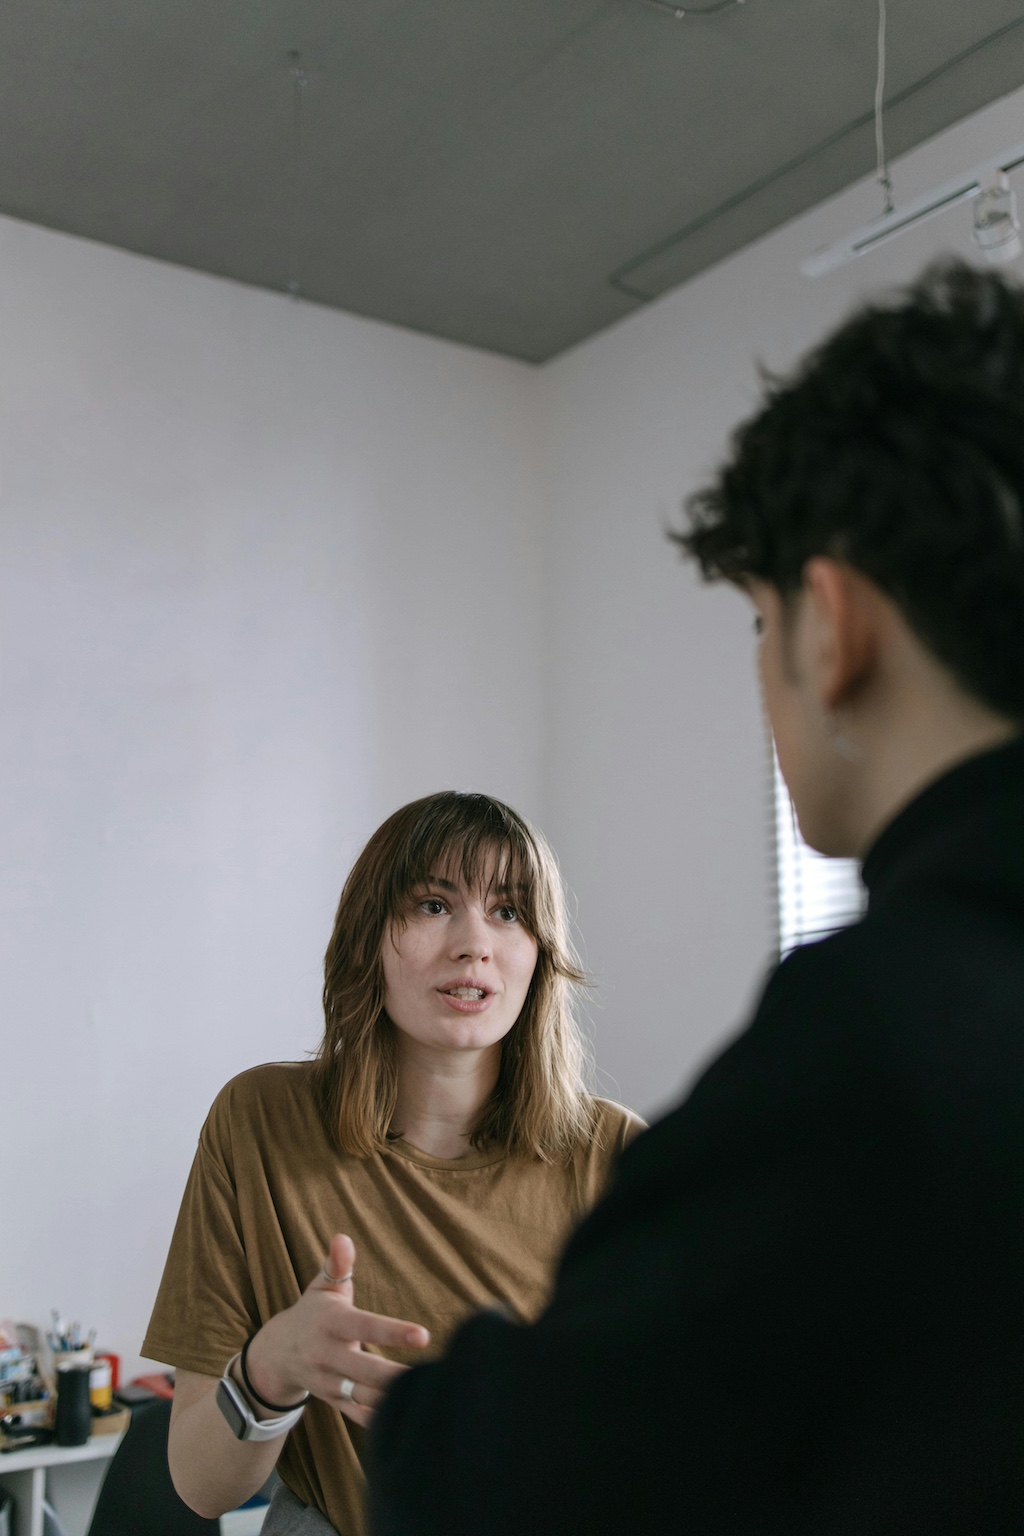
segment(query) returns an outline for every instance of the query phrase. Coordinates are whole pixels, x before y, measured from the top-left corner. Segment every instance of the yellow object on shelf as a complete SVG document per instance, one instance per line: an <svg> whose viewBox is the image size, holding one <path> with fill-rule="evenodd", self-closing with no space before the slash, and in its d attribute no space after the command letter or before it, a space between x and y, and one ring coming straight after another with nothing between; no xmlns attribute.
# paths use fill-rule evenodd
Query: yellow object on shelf
<svg viewBox="0 0 1024 1536"><path fill-rule="evenodd" d="M90 1400L93 1410L108 1410L112 1403L112 1374L109 1360L103 1359L94 1361L90 1373Z"/></svg>

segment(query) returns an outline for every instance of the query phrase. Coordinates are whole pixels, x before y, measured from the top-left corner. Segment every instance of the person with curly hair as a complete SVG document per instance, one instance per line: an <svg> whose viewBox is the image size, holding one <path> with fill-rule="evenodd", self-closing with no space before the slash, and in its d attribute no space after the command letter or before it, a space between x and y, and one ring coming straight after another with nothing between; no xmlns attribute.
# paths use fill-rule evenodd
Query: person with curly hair
<svg viewBox="0 0 1024 1536"><path fill-rule="evenodd" d="M727 465L689 504L690 526L675 538L709 578L735 582L754 606L764 701L804 838L824 854L860 858L870 903L862 922L789 955L770 978L753 1019L676 1109L624 1153L612 1190L571 1239L549 1307L528 1328L485 1314L462 1328L444 1359L408 1373L386 1395L371 1445L371 1526L377 1536L664 1536L1020 1536L1024 1518L1024 289L1013 279L950 262L931 268L909 290L860 310L787 378L769 380L761 410L736 433Z"/></svg>
<svg viewBox="0 0 1024 1536"><path fill-rule="evenodd" d="M325 962L323 1040L313 1062L267 1064L240 1074L221 1091L203 1128L143 1352L177 1368L169 1444L170 1469L178 1494L198 1513L214 1519L254 1495L277 1466L281 1479L264 1526L265 1536L361 1536L363 1524L363 1439L384 1389L428 1348L439 1349L467 1314L491 1305L521 1319L536 1315L549 1292L555 1260L569 1228L600 1196L619 1151L644 1124L627 1110L587 1092L572 992L585 980L571 949L562 883L549 845L516 811L487 795L443 791L400 808L371 836L344 885Z"/></svg>

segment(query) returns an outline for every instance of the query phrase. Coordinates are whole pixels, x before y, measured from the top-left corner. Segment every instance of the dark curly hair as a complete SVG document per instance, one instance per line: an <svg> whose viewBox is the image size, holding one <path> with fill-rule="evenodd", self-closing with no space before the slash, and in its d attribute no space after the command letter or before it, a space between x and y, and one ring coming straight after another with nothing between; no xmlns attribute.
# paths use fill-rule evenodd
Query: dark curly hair
<svg viewBox="0 0 1024 1536"><path fill-rule="evenodd" d="M872 579L895 601L920 639L970 694L1014 720L1024 719L1024 289L1013 279L947 259L928 268L908 290L858 311L786 378L767 377L763 408L733 435L731 456L714 483L688 498L689 528L671 535L699 563L706 580L764 578L787 596L798 590L805 561L817 554L842 559Z"/></svg>

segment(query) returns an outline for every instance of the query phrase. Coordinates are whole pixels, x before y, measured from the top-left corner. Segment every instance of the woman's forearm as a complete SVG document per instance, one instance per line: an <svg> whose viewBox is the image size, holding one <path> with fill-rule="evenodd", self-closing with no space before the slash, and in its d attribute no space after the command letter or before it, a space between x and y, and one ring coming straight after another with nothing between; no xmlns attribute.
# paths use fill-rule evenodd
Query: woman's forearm
<svg viewBox="0 0 1024 1536"><path fill-rule="evenodd" d="M354 1247L348 1237L339 1233L332 1242L325 1266L294 1305L272 1316L252 1338L247 1351L248 1400L297 1405L310 1393L365 1429L383 1392L406 1367L366 1348L423 1348L429 1341L429 1333L420 1325L362 1311L353 1304ZM198 1514L213 1519L244 1502L263 1485L277 1461L287 1435L268 1441L239 1441L234 1437L215 1400L217 1378L178 1369L169 1443L169 1461L173 1482L181 1498ZM275 1413L252 1408L257 1419L273 1418Z"/></svg>
<svg viewBox="0 0 1024 1536"><path fill-rule="evenodd" d="M217 1379L181 1370L177 1371L168 1449L169 1464L174 1487L187 1506L206 1518L215 1518L245 1502L266 1482L279 1457L287 1436L260 1442L236 1440L215 1400Z"/></svg>

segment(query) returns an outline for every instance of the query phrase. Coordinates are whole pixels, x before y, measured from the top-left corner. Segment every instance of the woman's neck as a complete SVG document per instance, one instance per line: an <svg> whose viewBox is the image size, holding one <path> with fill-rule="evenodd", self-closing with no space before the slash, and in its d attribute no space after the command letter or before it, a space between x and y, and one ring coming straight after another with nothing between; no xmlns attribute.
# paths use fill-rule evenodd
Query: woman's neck
<svg viewBox="0 0 1024 1536"><path fill-rule="evenodd" d="M455 1159L470 1151L469 1139L480 1113L497 1082L501 1051L500 1043L478 1051L445 1052L426 1047L398 1033L398 1098L390 1132L431 1156Z"/></svg>

